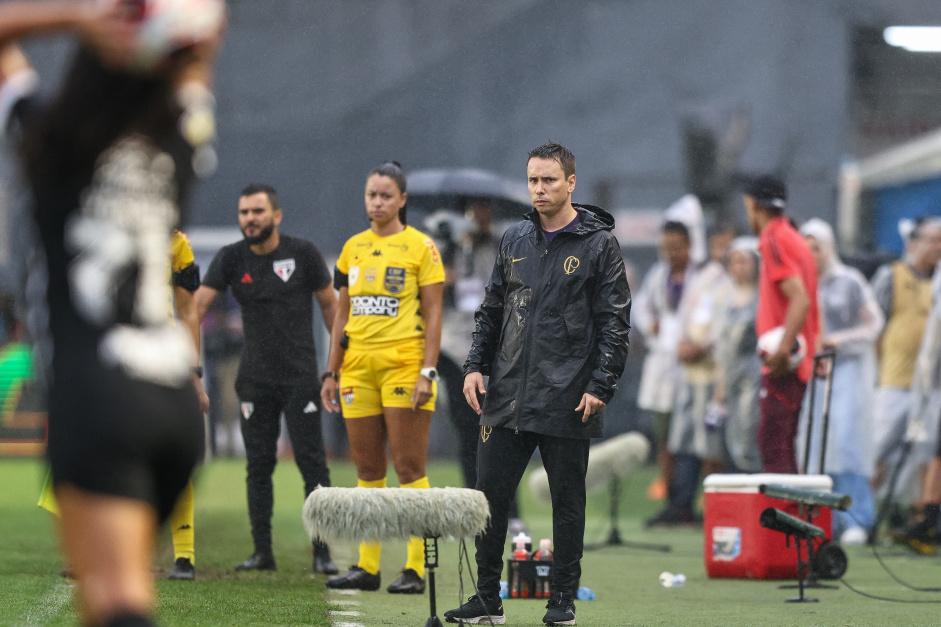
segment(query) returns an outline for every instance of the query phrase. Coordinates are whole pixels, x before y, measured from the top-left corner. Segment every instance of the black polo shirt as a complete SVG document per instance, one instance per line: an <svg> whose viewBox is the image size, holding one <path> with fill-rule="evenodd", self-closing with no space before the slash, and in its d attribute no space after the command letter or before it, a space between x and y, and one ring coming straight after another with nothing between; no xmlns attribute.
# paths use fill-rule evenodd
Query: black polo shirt
<svg viewBox="0 0 941 627"><path fill-rule="evenodd" d="M267 255L256 255L245 240L223 247L213 260L202 283L215 290L223 291L229 286L242 309L245 343L238 379L264 385L293 386L304 383L319 383L313 332L313 293L331 285L332 278L321 253L312 242L281 234L278 249Z"/></svg>

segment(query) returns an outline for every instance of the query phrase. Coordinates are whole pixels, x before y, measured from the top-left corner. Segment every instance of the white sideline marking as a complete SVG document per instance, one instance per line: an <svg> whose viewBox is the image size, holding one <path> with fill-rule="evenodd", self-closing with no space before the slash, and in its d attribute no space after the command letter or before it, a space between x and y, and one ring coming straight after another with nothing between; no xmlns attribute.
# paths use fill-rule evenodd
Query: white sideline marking
<svg viewBox="0 0 941 627"><path fill-rule="evenodd" d="M355 595L359 594L360 590L350 589L335 589L331 592L335 594L346 595Z"/></svg>
<svg viewBox="0 0 941 627"><path fill-rule="evenodd" d="M51 618L58 614L62 609L64 605L68 603L72 594L72 584L66 581L59 581L52 588L46 596L35 606L30 611L23 619L24 624L47 624Z"/></svg>
<svg viewBox="0 0 941 627"><path fill-rule="evenodd" d="M332 600L331 603L342 606L359 606L363 604L357 601L342 599Z"/></svg>
<svg viewBox="0 0 941 627"><path fill-rule="evenodd" d="M360 616L362 613L355 611L343 611L332 610L328 611L328 616L346 616L353 617Z"/></svg>
<svg viewBox="0 0 941 627"><path fill-rule="evenodd" d="M357 623L341 622L337 622L339 623L333 623L333 627L364 627L364 625Z"/></svg>

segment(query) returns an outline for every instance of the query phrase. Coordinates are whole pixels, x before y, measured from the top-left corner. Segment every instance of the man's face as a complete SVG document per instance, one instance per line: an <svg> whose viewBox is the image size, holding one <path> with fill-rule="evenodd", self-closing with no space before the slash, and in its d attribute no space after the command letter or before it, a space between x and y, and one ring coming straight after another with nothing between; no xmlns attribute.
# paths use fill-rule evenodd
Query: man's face
<svg viewBox="0 0 941 627"><path fill-rule="evenodd" d="M927 269L935 267L941 260L941 225L930 223L922 226L918 236L913 242L911 250L914 263Z"/></svg>
<svg viewBox="0 0 941 627"><path fill-rule="evenodd" d="M280 210L274 211L266 193L261 192L252 195L240 197L238 208L239 226L245 239L250 245L261 244L269 238L280 223L282 215Z"/></svg>
<svg viewBox="0 0 941 627"><path fill-rule="evenodd" d="M689 240L680 233L668 232L664 232L661 236L661 252L672 272L683 272L689 263L690 244Z"/></svg>
<svg viewBox="0 0 941 627"><path fill-rule="evenodd" d="M571 202L571 195L575 188L576 178L574 174L566 178L559 162L554 159L535 157L530 159L527 165L527 174L529 191L533 205L539 214L548 218L554 217Z"/></svg>
<svg viewBox="0 0 941 627"><path fill-rule="evenodd" d="M745 210L747 220L752 232L757 236L760 232L760 225L757 218L758 208L755 198L748 194L743 195L743 203Z"/></svg>

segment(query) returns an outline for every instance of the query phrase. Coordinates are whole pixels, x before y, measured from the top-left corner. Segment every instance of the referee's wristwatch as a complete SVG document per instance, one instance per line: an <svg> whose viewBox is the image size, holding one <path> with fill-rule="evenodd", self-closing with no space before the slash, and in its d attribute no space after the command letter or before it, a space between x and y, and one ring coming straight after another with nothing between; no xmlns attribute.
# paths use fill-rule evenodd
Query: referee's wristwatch
<svg viewBox="0 0 941 627"><path fill-rule="evenodd" d="M431 381L436 381L438 377L438 372L436 368L432 367L428 367L420 369L420 375L426 378Z"/></svg>

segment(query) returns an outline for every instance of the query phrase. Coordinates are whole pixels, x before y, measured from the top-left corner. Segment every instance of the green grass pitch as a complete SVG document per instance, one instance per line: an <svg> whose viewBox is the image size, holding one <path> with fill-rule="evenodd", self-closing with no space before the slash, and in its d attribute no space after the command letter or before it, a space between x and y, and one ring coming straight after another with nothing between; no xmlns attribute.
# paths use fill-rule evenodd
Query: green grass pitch
<svg viewBox="0 0 941 627"><path fill-rule="evenodd" d="M162 625L288 625L324 626L357 623L363 625L423 625L428 615L428 597L402 597L381 592L341 595L325 590L323 577L311 573L311 550L301 525L302 483L292 463L280 463L275 475L274 539L278 570L272 573L235 573L231 567L251 553L244 487L244 469L241 461L219 460L202 469L196 487L197 582L170 582L162 579L173 561L168 540L162 542L156 563L159 597L158 619ZM777 589L780 582L707 579L702 560L702 533L692 530L646 531L641 522L659 507L642 496L653 470L640 472L623 491L620 530L625 540L670 544L672 552L660 553L623 547L610 547L584 554L582 584L595 589L597 600L576 602L579 625L619 626L700 625L838 626L938 624L941 608L936 604L891 603L863 598L846 589L807 591L821 602L801 605L783 603L794 591ZM57 574L62 565L50 516L35 506L44 469L38 460L0 459L0 625L76 625L70 585ZM901 599L941 601L941 593L916 593L897 584L881 569L868 548L851 548L846 580L867 593ZM900 577L921 586L941 586L941 558L916 557L899 548L881 548L880 553ZM438 616L459 603L458 550L454 542L441 542L438 576ZM540 625L545 605L540 600L506 600L507 625ZM523 489L522 509L534 540L552 535L549 506L532 502ZM599 541L607 536L607 496L603 493L590 495L586 541ZM404 544L392 542L385 547L382 563L383 585L392 581L404 564ZM460 485L456 466L449 463L432 463L428 472L433 486ZM334 485L355 485L355 472L348 463L331 464ZM688 581L683 588L662 589L657 578L662 571L686 574ZM335 560L342 569L355 561L355 545L333 546ZM467 568L463 570L464 597L472 594Z"/></svg>

